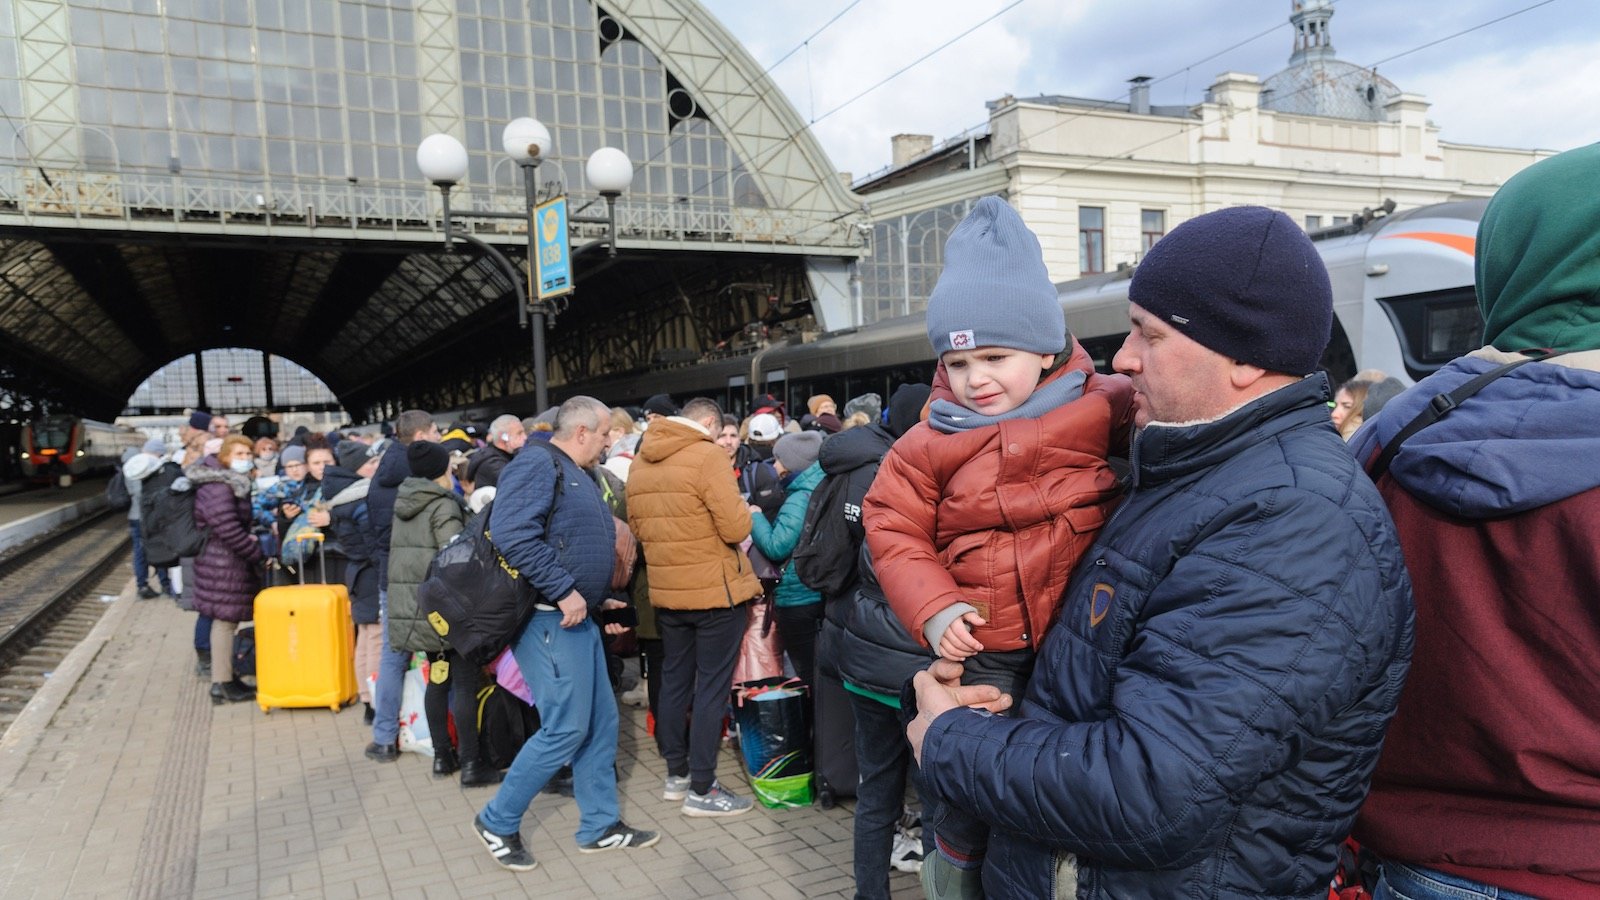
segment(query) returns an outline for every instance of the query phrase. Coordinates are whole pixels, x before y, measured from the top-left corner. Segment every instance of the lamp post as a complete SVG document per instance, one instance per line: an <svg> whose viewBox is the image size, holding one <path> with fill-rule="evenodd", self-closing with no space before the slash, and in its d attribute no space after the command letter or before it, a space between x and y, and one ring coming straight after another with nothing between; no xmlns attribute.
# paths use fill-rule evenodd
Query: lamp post
<svg viewBox="0 0 1600 900"><path fill-rule="evenodd" d="M518 303L520 324L531 324L536 406L542 411L549 407L546 367L545 331L550 306L539 290L536 211L538 207L537 168L554 144L548 129L536 119L523 117L512 120L502 131L502 147L523 172L526 212L475 211L460 215L464 218L501 218L526 220L528 248L528 271L525 282L526 304ZM434 134L423 140L417 151L417 163L424 176L441 189L446 250L452 249L454 239L468 241L488 253L516 284L515 269L497 249L472 235L454 230L449 199L450 190L465 177L468 165L467 152L460 142L448 135ZM600 244L606 245L609 257L616 257L615 201L632 181L633 165L623 151L604 146L590 155L585 168L586 178L606 201L606 216L568 215L568 223L606 225L604 237L581 246L573 256Z"/></svg>

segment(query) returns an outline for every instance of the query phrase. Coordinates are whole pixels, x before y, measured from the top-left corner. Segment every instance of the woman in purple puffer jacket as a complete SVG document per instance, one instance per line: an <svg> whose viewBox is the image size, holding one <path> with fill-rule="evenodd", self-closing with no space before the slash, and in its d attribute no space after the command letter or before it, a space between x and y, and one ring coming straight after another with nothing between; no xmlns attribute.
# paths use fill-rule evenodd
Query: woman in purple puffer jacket
<svg viewBox="0 0 1600 900"><path fill-rule="evenodd" d="M252 617L254 597L261 585L261 565L263 558L259 542L251 533L251 471L254 455L251 442L241 435L228 436L215 456L207 456L184 471L195 490L195 524L207 537L194 565L194 608L213 619L211 638L212 678L210 693L213 703L249 701L255 692L232 672L232 655L237 624Z"/></svg>

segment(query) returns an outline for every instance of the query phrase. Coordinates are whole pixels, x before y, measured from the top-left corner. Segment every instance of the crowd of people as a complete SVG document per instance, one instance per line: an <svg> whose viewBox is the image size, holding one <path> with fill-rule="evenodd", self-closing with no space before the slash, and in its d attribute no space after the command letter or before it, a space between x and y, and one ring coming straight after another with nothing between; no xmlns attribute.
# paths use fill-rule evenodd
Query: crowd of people
<svg viewBox="0 0 1600 900"><path fill-rule="evenodd" d="M665 773L660 795L688 817L738 817L755 804L718 778L724 723L741 653L769 607L794 677L840 681L854 716L856 896L888 897L890 865L918 867L928 897L1327 897L1336 874L1377 898L1600 897L1600 614L1600 467L1583 462L1600 437L1600 206L1600 144L1534 164L1497 193L1479 227L1477 288L1487 345L1413 386L1370 370L1334 389L1319 368L1333 322L1329 277L1306 234L1279 211L1237 206L1192 218L1155 243L1131 277L1128 337L1103 375L1068 330L1036 238L1004 200L986 197L952 233L926 319L937 368L931 383L847 399L810 396L800 417L764 396L741 418L708 399L655 396L633 409L578 395L536 417L449 425L418 409L399 414L388 436L298 434L286 442L197 411L171 454L156 440L123 467L132 492L171 462L194 490L194 523L209 536L180 579L196 613L196 665L217 703L251 699L231 668L231 643L272 558L293 571L309 561L291 549L302 530L322 531L352 599L372 761L396 760L401 678L417 652L436 669L425 694L437 776L493 787L473 830L500 866L521 872L537 865L520 832L532 798L554 785L575 797L581 852L649 848L661 837L621 821L617 793L618 699L648 707ZM486 507L481 527L538 598L508 650L537 698L540 726L503 771L482 754L472 709L486 673L429 624L416 599L432 557ZM922 805L920 841L901 834L908 787ZM640 686L624 684L620 656L638 657ZM158 594L136 548L140 595Z"/></svg>

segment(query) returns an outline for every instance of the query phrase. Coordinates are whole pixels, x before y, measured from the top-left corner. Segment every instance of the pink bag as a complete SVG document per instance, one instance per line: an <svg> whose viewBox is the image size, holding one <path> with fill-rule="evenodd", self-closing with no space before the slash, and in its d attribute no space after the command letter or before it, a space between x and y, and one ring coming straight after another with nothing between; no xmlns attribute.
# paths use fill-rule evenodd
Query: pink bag
<svg viewBox="0 0 1600 900"><path fill-rule="evenodd" d="M536 705L533 699L532 692L525 680L509 646L499 654L490 665L498 685L529 705Z"/></svg>
<svg viewBox="0 0 1600 900"><path fill-rule="evenodd" d="M733 685L768 678L777 678L783 675L783 649L777 629L775 608L769 590L764 596L746 605L749 619L732 680Z"/></svg>

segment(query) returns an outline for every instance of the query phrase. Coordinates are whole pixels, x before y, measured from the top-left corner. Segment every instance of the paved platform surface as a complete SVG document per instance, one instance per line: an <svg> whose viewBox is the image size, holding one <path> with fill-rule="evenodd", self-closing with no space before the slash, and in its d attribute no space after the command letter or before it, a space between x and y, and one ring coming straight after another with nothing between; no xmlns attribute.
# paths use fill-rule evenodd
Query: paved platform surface
<svg viewBox="0 0 1600 900"><path fill-rule="evenodd" d="M373 764L361 755L369 736L359 709L261 711L253 703L212 707L203 682L193 674L192 617L167 600L136 601L129 588L108 612L98 632L60 669L54 708L20 722L0 743L0 894L7 898L102 897L157 898L312 897L780 898L853 896L851 809L757 810L733 819L688 819L658 794L665 770L645 729L643 713L624 706L619 756L622 817L632 825L664 832L660 845L643 850L580 856L573 835L578 815L572 799L541 794L523 825L524 839L541 864L533 873L512 873L499 868L471 834L471 818L492 794L432 779L427 758L405 753L397 764ZM718 773L733 788L748 795L748 784L731 748L725 748ZM914 875L894 873L895 897L920 897Z"/></svg>

